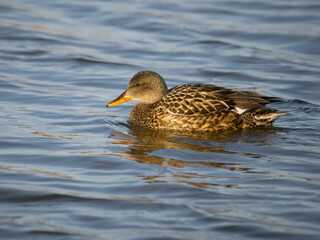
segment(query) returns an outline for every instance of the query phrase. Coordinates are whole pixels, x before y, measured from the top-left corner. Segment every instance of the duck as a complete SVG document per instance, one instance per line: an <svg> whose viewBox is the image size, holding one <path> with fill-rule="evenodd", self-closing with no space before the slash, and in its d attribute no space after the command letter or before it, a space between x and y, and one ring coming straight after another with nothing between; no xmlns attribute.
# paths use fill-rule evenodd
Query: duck
<svg viewBox="0 0 320 240"><path fill-rule="evenodd" d="M129 123L135 126L144 127L154 129L167 129L189 131L203 131L207 132L221 130L236 130L260 127L270 127L276 118L289 112L274 109L266 107L266 105L280 99L273 97L263 96L258 93L249 91L241 91L209 84L195 83L190 83L178 86L168 89L167 85L161 75L153 71L140 71L132 77L125 91L118 97L106 105L110 107L132 100L140 101L133 108L129 116Z"/></svg>

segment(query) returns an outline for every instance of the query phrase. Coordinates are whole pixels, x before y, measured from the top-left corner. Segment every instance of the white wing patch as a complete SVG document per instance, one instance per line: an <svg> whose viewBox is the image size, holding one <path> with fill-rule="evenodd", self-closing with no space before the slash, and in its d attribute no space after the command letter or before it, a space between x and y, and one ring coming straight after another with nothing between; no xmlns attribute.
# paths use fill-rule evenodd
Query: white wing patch
<svg viewBox="0 0 320 240"><path fill-rule="evenodd" d="M249 109L243 109L239 107L236 106L235 109L236 112L241 115L243 113Z"/></svg>

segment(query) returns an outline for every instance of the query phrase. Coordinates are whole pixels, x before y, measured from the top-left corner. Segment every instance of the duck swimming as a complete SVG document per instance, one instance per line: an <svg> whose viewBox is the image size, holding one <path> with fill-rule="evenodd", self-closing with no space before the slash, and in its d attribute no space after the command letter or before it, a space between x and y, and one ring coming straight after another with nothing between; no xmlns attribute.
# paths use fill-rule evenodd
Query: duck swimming
<svg viewBox="0 0 320 240"><path fill-rule="evenodd" d="M254 92L245 91L241 91L220 87L214 85L193 83L181 85L168 89L166 84L162 77L157 73L152 71L142 71L135 74L130 81L126 90L119 97L107 104L107 107L114 106L132 100L139 100L132 110L129 117L129 122L134 125L156 129L171 129L193 131L211 131L233 129L233 130L267 126L271 126L272 122L279 116L289 113L265 107L265 105L276 100L276 98L264 96Z"/></svg>

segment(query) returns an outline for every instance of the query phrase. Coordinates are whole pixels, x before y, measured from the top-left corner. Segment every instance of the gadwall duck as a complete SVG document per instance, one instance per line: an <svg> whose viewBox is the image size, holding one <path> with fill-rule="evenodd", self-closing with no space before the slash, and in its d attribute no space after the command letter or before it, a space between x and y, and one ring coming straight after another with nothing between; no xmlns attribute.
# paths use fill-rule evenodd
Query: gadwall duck
<svg viewBox="0 0 320 240"><path fill-rule="evenodd" d="M275 100L275 98L263 96L257 93L246 91L241 91L220 87L213 85L193 83L177 86L168 90L166 83L158 73L151 71L142 71L135 74L130 81L126 90L119 97L107 104L107 107L114 106L131 100L135 100L139 101L132 110L129 117L129 122L134 125L157 129L171 129L197 131L210 131L231 129L236 130L257 127L270 126L277 117L288 113L265 107L265 105Z"/></svg>

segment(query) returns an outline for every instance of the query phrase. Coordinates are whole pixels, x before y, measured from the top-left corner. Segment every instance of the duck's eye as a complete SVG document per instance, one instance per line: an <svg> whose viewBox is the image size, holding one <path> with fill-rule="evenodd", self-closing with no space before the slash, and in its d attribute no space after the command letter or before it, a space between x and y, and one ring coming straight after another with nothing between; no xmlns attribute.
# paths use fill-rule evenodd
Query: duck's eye
<svg viewBox="0 0 320 240"><path fill-rule="evenodd" d="M142 85L141 83L138 83L134 85L134 87L138 87Z"/></svg>

